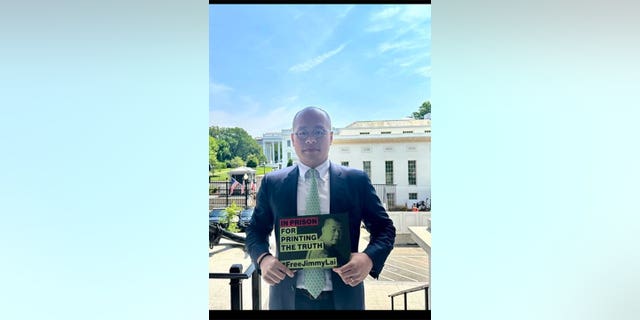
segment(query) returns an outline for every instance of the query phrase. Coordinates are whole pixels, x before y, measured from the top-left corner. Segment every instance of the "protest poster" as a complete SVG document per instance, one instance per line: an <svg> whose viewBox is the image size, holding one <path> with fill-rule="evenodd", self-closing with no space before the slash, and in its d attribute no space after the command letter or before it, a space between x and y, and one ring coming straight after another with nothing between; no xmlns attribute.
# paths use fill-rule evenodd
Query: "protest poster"
<svg viewBox="0 0 640 320"><path fill-rule="evenodd" d="M276 242L279 254L278 259L291 270L314 268L322 268L327 269L341 266L348 262L350 257L350 241L348 217L347 213L333 213L335 214L313 215L301 216L289 218L281 218L276 225Z"/></svg>

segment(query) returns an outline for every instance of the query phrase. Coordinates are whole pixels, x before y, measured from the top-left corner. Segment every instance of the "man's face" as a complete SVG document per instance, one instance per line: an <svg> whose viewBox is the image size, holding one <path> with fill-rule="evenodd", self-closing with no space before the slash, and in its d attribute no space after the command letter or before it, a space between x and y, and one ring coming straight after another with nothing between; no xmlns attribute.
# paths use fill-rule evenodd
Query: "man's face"
<svg viewBox="0 0 640 320"><path fill-rule="evenodd" d="M312 168L316 167L328 159L329 148L333 138L329 122L325 115L320 111L313 109L309 109L298 115L294 123L293 130L291 137L296 154L302 163Z"/></svg>
<svg viewBox="0 0 640 320"><path fill-rule="evenodd" d="M322 233L321 238L323 242L327 245L331 246L336 244L340 240L341 234L341 228L339 223L331 219L327 219L322 229Z"/></svg>

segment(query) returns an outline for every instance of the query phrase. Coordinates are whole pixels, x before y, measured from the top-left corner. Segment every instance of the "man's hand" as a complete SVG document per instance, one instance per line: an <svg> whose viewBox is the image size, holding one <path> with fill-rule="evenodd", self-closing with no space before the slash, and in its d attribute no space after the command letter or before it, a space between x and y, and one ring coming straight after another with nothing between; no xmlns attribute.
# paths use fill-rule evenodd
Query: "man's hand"
<svg viewBox="0 0 640 320"><path fill-rule="evenodd" d="M278 259L271 255L267 255L260 263L260 268L262 273L262 277L268 284L273 285L280 283L285 277L285 275L290 277L294 277L294 272L289 269L281 263Z"/></svg>
<svg viewBox="0 0 640 320"><path fill-rule="evenodd" d="M341 278L343 282L353 287L356 286L364 280L367 276L371 270L373 266L373 262L367 254L363 253L352 253L351 257L349 262L341 267L337 268L333 268L333 271L337 273Z"/></svg>

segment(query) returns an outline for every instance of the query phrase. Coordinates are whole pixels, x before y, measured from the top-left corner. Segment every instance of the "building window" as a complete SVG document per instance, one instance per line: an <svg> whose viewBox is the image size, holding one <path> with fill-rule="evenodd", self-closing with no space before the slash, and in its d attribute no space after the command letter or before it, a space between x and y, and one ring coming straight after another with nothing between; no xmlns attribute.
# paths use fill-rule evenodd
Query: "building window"
<svg viewBox="0 0 640 320"><path fill-rule="evenodd" d="M367 135L371 133L369 132L361 132L358 134L363 135Z"/></svg>
<svg viewBox="0 0 640 320"><path fill-rule="evenodd" d="M409 200L417 200L418 198L417 193L409 193Z"/></svg>
<svg viewBox="0 0 640 320"><path fill-rule="evenodd" d="M404 132L403 130L403 134L410 134L415 132L411 130L405 130Z"/></svg>
<svg viewBox="0 0 640 320"><path fill-rule="evenodd" d="M371 148L369 147L363 147L362 150L363 153L369 153L371 152Z"/></svg>
<svg viewBox="0 0 640 320"><path fill-rule="evenodd" d="M349 162L347 161L343 161L342 160L341 165L344 166L348 167L349 166Z"/></svg>
<svg viewBox="0 0 640 320"><path fill-rule="evenodd" d="M385 183L388 184L393 184L393 161L385 161Z"/></svg>
<svg viewBox="0 0 640 320"><path fill-rule="evenodd" d="M416 161L414 160L409 160L408 163L408 184L411 185L416 185Z"/></svg>
<svg viewBox="0 0 640 320"><path fill-rule="evenodd" d="M340 152L344 153L348 153L350 152L350 148L348 147L341 147L340 150Z"/></svg>
<svg viewBox="0 0 640 320"><path fill-rule="evenodd" d="M384 152L393 152L393 147L391 146L388 146L384 147Z"/></svg>
<svg viewBox="0 0 640 320"><path fill-rule="evenodd" d="M371 161L363 161L363 170L371 179Z"/></svg>
<svg viewBox="0 0 640 320"><path fill-rule="evenodd" d="M287 147L291 147L291 140L287 140Z"/></svg>
<svg viewBox="0 0 640 320"><path fill-rule="evenodd" d="M391 134L391 131L382 131L381 134Z"/></svg>
<svg viewBox="0 0 640 320"><path fill-rule="evenodd" d="M395 193L388 193L386 194L387 202L387 208L390 208L395 207Z"/></svg>

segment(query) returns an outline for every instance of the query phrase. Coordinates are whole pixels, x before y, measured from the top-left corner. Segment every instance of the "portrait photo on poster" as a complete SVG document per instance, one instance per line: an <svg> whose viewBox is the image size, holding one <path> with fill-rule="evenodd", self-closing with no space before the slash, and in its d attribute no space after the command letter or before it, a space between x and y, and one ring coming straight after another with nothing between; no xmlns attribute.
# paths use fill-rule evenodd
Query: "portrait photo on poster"
<svg viewBox="0 0 640 320"><path fill-rule="evenodd" d="M217 5L209 5L210 62L209 79L209 205L210 227L209 265L209 308L212 312L235 310L334 310L384 312L401 309L430 315L431 204L431 8L429 4L371 5ZM239 266L245 284L241 299L234 302L228 279L231 265ZM250 284L252 277L258 277L259 289Z"/></svg>
<svg viewBox="0 0 640 320"><path fill-rule="evenodd" d="M312 268L329 268L340 267L348 262L350 255L350 239L347 228L348 222L347 212L340 214L318 215L310 215L293 218L280 218L276 228L278 255L280 261L287 267L292 270Z"/></svg>

